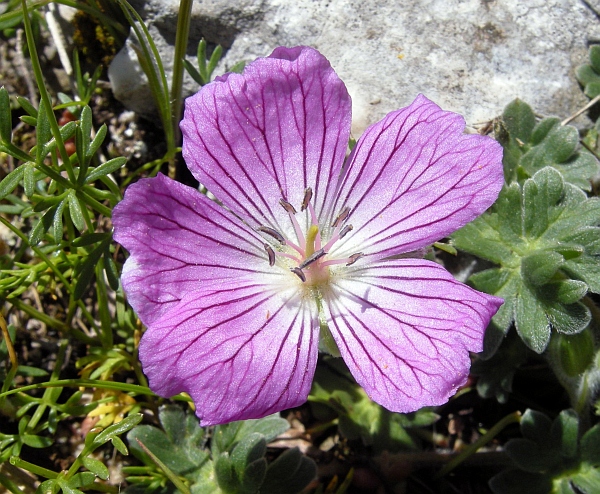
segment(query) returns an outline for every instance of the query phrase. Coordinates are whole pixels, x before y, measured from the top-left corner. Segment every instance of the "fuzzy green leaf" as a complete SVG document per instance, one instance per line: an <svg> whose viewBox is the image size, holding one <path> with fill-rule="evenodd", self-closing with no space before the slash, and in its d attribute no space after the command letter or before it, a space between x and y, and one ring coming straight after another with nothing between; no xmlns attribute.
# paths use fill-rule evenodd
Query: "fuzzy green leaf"
<svg viewBox="0 0 600 494"><path fill-rule="evenodd" d="M307 487L310 482L316 477L317 471L316 464L310 458L303 456L297 448L293 448L286 451L270 464L267 470L265 480L261 487L261 492L272 494L294 494L300 492Z"/></svg>
<svg viewBox="0 0 600 494"><path fill-rule="evenodd" d="M530 348L539 353L545 349L549 340L551 327L561 333L572 334L582 331L591 319L589 309L579 301L589 291L596 293L600 288L600 199L588 198L582 190L564 180L560 173L551 167L545 167L521 186L513 184L502 191L498 200L490 210L452 236L452 242L457 248L499 264L501 266L475 274L469 279L477 289L502 297L505 301L493 319L484 341L484 358L489 358L497 348L514 319L519 336Z"/></svg>

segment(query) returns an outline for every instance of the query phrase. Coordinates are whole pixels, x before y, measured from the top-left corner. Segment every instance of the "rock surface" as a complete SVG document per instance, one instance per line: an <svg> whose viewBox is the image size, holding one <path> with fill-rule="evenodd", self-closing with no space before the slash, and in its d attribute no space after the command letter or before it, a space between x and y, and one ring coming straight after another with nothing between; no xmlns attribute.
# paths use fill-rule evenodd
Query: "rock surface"
<svg viewBox="0 0 600 494"><path fill-rule="evenodd" d="M506 104L516 97L526 100L540 114L567 117L587 102L574 77L574 67L586 61L588 43L600 40L599 1L565 0L415 0L406 2L370 0L250 0L235 2L228 0L195 0L188 54L193 55L199 39L203 36L210 43L221 43L227 51L219 69L220 73L237 62L267 55L277 46L310 45L320 50L329 60L347 85L353 100L354 133L360 134L364 128L394 109L409 104L420 91L446 109L462 113L470 124L488 120L498 115ZM161 50L167 67L171 66L178 0L136 0L131 3L151 25L154 38ZM143 76L127 58L136 60L131 51L124 50L123 60L116 59L111 70L115 93L130 108L145 113L151 104L146 96L134 104L132 95L143 95ZM188 93L198 89L190 78L185 85ZM122 96L124 88L129 88L129 96Z"/></svg>

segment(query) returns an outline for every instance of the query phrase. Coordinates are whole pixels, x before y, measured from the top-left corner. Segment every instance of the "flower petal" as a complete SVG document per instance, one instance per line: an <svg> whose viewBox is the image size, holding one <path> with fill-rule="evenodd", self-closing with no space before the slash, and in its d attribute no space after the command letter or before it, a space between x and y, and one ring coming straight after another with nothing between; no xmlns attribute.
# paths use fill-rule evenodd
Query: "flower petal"
<svg viewBox="0 0 600 494"><path fill-rule="evenodd" d="M502 303L501 299L478 292L457 281L442 267L432 262L418 259L400 259L380 262L350 271L346 278L338 278L324 296L329 328L343 358L357 381L374 401L394 412L410 412L425 406L442 405L467 380L470 364L469 352L481 352L484 333L489 321Z"/></svg>
<svg viewBox="0 0 600 494"><path fill-rule="evenodd" d="M297 288L282 290L272 285L230 282L217 287L208 288L186 295L180 304L149 326L140 343L140 359L153 391L165 398L184 391L191 395L196 405L196 412L203 426L261 417L305 402L309 393L317 359L319 327L315 304L303 297Z"/></svg>
<svg viewBox="0 0 600 494"><path fill-rule="evenodd" d="M273 277L281 276L280 271L270 269L261 238L232 214L197 191L159 174L156 178L141 180L127 189L124 200L115 207L113 213L114 238L131 253L124 266L122 280L129 301L146 326L178 304L185 293L198 289L199 284L230 278L262 276Z"/></svg>
<svg viewBox="0 0 600 494"><path fill-rule="evenodd" d="M270 57L259 59L247 66L243 74L232 74L208 85L187 100L181 128L183 133L183 156L193 175L227 206L255 227L263 225L293 234L288 215L278 202L282 197L299 209L306 186L313 189L313 204L319 213L329 189L334 187L346 153L351 121L351 102L345 86L323 56L311 47L277 48Z"/></svg>
<svg viewBox="0 0 600 494"><path fill-rule="evenodd" d="M345 240L347 253L355 252L357 248L370 256L381 258L416 250L437 241L480 215L495 201L503 184L502 149L499 143L488 137L463 134L465 124L462 116L441 110L438 106L420 94L409 107L388 114L383 120L368 128L355 147L344 175L341 179L339 195L333 204L332 215L346 205L353 209L349 221L355 229ZM340 243L342 255L345 246Z"/></svg>

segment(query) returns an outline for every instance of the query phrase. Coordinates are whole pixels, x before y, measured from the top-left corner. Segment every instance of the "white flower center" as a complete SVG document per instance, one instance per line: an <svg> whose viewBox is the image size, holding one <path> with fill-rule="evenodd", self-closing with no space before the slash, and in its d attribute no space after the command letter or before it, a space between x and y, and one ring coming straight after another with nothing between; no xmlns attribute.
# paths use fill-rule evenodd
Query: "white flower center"
<svg viewBox="0 0 600 494"><path fill-rule="evenodd" d="M293 261L296 266L290 267L290 271L309 287L315 287L322 286L328 283L330 274L329 267L333 265L344 264L348 266L356 262L363 254L357 253L343 259L331 258L330 251L335 243L346 236L354 228L349 224L345 224L350 214L350 208L346 207L338 214L331 226L332 232L331 237L324 245L316 214L311 203L312 191L309 187L305 192L302 204L301 211L308 209L310 215L311 223L305 235L295 217L296 209L284 199L280 199L280 204L288 213L296 234L297 242L293 242L286 238L275 229L264 226L259 227L258 230L272 237L279 242L280 247L275 251L269 243L264 244L271 267L275 264L277 256ZM290 248L283 251L286 246Z"/></svg>

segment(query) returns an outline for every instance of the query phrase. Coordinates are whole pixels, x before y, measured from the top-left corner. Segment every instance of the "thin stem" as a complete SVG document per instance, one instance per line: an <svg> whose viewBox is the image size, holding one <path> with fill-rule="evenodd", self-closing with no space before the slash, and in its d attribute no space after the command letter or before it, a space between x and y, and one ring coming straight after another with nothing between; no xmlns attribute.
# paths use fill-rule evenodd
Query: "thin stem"
<svg viewBox="0 0 600 494"><path fill-rule="evenodd" d="M182 106L182 92L184 72L183 60L186 54L189 34L192 5L192 0L181 0L180 5L176 35L173 68L171 92L172 110L172 123L174 144L178 144L180 140L180 134L179 123L181 118ZM170 164L169 176L174 179L176 175L176 164L174 159Z"/></svg>
<svg viewBox="0 0 600 494"><path fill-rule="evenodd" d="M521 419L521 413L517 411L506 416L498 422L485 434L476 441L454 457L436 474L434 478L438 479L444 476L458 466L468 458L474 454L482 447L489 442L507 426L513 423L520 423Z"/></svg>
<svg viewBox="0 0 600 494"><path fill-rule="evenodd" d="M25 386L0 393L0 398L11 395L37 389L57 387L85 387L101 389L108 389L117 390L125 392L130 392L141 395L156 396L148 387L137 385L108 381L84 379L68 379L64 380L52 381Z"/></svg>
<svg viewBox="0 0 600 494"><path fill-rule="evenodd" d="M23 19L26 35L27 45L29 50L30 58L36 81L47 115L53 136L55 140L64 165L71 182L75 183L75 176L74 171L70 163L70 159L65 147L64 142L60 133L60 129L52 108L52 104L47 90L45 86L43 75L36 48L26 0L21 0L23 12ZM38 145L44 145L47 143L38 143Z"/></svg>

